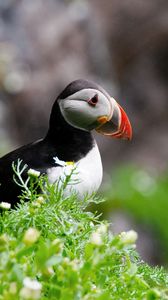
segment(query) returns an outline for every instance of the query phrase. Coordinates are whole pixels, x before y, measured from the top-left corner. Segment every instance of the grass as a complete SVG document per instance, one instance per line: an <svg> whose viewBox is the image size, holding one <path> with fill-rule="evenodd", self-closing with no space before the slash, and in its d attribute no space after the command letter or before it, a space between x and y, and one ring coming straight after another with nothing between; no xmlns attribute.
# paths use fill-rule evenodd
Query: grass
<svg viewBox="0 0 168 300"><path fill-rule="evenodd" d="M81 202L75 194L68 197L64 196L64 190L70 182L71 173L62 184L50 185L45 177L39 177L31 172L26 182L20 181L23 169L15 168L15 178L24 190L21 197L21 202L15 210L4 209L0 218L0 299L6 300L21 299L38 299L45 300L49 299L70 300L89 300L96 299L100 300L139 299L149 300L158 299L168 299L168 273L162 268L153 268L141 261L135 249L135 244L137 236L133 230L115 236L108 229L108 223L100 220L98 214L89 212L89 205L103 201L93 196L87 197ZM43 194L38 194L41 189ZM28 197L29 201L25 202Z"/></svg>

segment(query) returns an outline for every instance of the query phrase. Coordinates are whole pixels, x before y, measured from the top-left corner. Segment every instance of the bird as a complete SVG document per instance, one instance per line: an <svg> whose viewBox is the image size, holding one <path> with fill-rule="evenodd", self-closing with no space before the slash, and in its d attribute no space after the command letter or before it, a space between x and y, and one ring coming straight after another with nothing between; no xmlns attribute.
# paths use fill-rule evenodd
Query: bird
<svg viewBox="0 0 168 300"><path fill-rule="evenodd" d="M14 208L20 200L21 188L14 182L12 164L20 160L27 166L26 172L30 169L36 170L41 174L46 174L48 178L49 183L53 184L59 181L57 180L66 175L71 167L75 165L75 173L71 176L77 176L76 184L68 187L67 194L72 192L72 187L80 198L84 195L97 192L101 184L103 175L103 168L100 153L95 139L92 134L92 131L95 130L99 133L111 138L121 138L131 140L132 136L132 128L128 117L124 110L113 97L111 97L99 84L83 79L77 79L68 84L62 92L58 96L53 104L51 111L48 130L44 138L21 147L7 154L0 158L0 202L9 202Z"/></svg>

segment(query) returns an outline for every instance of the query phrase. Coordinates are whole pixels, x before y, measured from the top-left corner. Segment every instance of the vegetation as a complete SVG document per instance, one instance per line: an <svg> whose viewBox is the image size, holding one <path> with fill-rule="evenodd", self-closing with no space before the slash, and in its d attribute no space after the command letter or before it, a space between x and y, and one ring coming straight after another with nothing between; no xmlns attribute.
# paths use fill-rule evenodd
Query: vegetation
<svg viewBox="0 0 168 300"><path fill-rule="evenodd" d="M121 169L112 177L112 181L110 187L107 192L107 198L108 200L103 208L102 208L100 204L100 210L103 209L105 213L108 211L115 211L120 210L124 211L132 217L136 223L141 224L147 228L151 231L154 232L160 244L160 253L158 254L162 258L162 262L168 263L168 220L167 216L168 206L168 178L167 174L157 177L143 170L138 169L134 167L126 167Z"/></svg>
<svg viewBox="0 0 168 300"><path fill-rule="evenodd" d="M23 188L21 202L15 210L10 210L8 205L1 203L2 210L0 224L0 299L6 300L21 299L31 299L90 300L94 299L105 300L111 299L115 300L120 299L145 299L149 300L158 299L168 299L168 274L163 268L153 268L142 262L135 250L135 245L137 234L133 230L114 236L108 229L108 223L99 220L99 216L88 211L88 206L92 203L98 203L102 201L93 196L80 201L74 193L68 197L64 195L64 190L70 182L71 173L68 175L62 184L50 185L45 176L40 178L38 172L29 171L28 180L23 183L22 174L25 169L21 167L21 161L19 167L14 167L15 179ZM26 203L25 199L30 199Z"/></svg>

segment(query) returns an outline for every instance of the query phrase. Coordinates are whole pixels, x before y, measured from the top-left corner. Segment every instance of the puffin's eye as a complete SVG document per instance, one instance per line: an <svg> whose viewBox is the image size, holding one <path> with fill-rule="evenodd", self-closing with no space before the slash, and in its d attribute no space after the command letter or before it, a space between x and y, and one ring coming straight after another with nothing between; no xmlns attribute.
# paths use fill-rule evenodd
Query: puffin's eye
<svg viewBox="0 0 168 300"><path fill-rule="evenodd" d="M92 98L87 101L89 105L93 106L97 106L96 105L98 102L98 96L96 93Z"/></svg>

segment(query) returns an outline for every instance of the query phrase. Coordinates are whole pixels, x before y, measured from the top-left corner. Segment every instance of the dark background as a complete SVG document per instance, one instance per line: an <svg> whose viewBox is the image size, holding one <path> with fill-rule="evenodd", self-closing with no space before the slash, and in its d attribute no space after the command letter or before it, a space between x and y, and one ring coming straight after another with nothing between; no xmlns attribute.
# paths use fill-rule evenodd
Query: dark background
<svg viewBox="0 0 168 300"><path fill-rule="evenodd" d="M75 1L51 0L46 1L42 0L0 0L0 151L1 155L21 145L40 138L46 133L51 106L59 92L71 81L80 78L90 79L100 84L124 107L130 118L133 129L133 138L132 142L108 139L96 135L102 157L104 168L104 183L102 189L104 195L108 190L108 197L112 203L116 195L110 197L111 183L118 168L125 166L134 165L138 169L143 170L142 177L145 184L153 178L157 180L167 172L168 156L168 58L168 2L164 0L110 0ZM162 245L161 233L155 230L156 224L144 222L142 218L137 218L132 211L126 213L121 203L119 209L109 207L106 216L112 220L114 232L134 228L139 232L139 250L142 254L143 258L152 263L168 263L168 254L163 260L163 253L167 253L165 241ZM145 208L145 201L143 207L137 207L137 211ZM165 201L165 211L167 207L167 195ZM158 208L160 207L159 196L157 202ZM132 201L136 203L136 196ZM140 180L138 176L136 182ZM121 189L123 184L121 179Z"/></svg>

